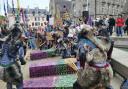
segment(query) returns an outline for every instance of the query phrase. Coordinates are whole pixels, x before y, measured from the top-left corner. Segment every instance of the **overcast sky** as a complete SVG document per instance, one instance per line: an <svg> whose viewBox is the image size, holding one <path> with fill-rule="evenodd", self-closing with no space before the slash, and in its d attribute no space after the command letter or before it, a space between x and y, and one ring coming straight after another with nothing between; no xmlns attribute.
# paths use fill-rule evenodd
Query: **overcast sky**
<svg viewBox="0 0 128 89"><path fill-rule="evenodd" d="M20 7L23 8L23 7L28 8L26 7L33 8L38 7L42 9L49 8L49 1L51 0L19 0L20 2ZM2 14L4 14L4 8L3 10L4 5L4 1L6 5L7 0L0 0L0 14L4 15ZM17 0L13 0L14 2L14 6L17 7ZM12 0L8 0L10 6L12 7Z"/></svg>

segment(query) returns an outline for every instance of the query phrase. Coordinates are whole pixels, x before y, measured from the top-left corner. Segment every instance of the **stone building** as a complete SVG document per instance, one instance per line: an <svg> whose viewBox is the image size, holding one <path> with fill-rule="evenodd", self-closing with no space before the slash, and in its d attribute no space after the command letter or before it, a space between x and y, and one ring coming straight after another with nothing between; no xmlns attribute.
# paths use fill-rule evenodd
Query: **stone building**
<svg viewBox="0 0 128 89"><path fill-rule="evenodd" d="M126 0L125 7L124 5L123 12L121 12L125 15L128 15L128 0Z"/></svg>
<svg viewBox="0 0 128 89"><path fill-rule="evenodd" d="M23 19L21 14L20 17L20 22L22 23L26 23L26 24L35 28L39 27L39 26L43 27L44 26L44 22L48 21L46 19L48 12L48 11L44 9L40 9L37 7L33 9L25 8L23 10L25 17L23 22ZM13 12L13 9L11 8L10 7L8 14L8 19L9 17L11 19L10 23L11 22L10 24L16 23L15 22L14 23L15 19L16 14L15 14L15 16L14 16L12 12ZM15 12L16 13L17 10L16 7L14 10Z"/></svg>
<svg viewBox="0 0 128 89"><path fill-rule="evenodd" d="M121 13L126 2L126 0L77 0L72 0L72 2L73 12L74 16L81 16L83 11L88 10L89 10L89 14L93 17L97 17L105 15L112 15L116 16ZM87 1L88 1L88 5L87 2Z"/></svg>
<svg viewBox="0 0 128 89"><path fill-rule="evenodd" d="M49 8L50 12L50 14L56 18L58 17L59 19L61 17L62 18L64 13L67 13L65 12L69 13L70 16L72 14L72 10L71 3L72 5L71 1L65 0L50 0Z"/></svg>

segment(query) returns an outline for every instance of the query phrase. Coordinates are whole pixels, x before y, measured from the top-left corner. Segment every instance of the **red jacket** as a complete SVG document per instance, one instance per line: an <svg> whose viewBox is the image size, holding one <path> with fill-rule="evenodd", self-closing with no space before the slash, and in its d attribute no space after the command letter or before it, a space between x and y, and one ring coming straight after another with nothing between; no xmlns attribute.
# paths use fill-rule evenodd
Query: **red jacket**
<svg viewBox="0 0 128 89"><path fill-rule="evenodd" d="M116 26L120 27L124 26L124 19L122 18L117 18L116 21Z"/></svg>

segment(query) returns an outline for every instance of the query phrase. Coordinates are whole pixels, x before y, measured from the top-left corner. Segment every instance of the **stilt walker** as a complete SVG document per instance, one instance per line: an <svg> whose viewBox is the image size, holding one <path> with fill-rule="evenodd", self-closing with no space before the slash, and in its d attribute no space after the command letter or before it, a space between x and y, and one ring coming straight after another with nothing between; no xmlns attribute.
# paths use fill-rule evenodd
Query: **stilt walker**
<svg viewBox="0 0 128 89"><path fill-rule="evenodd" d="M12 86L15 85L16 85L16 88L19 89L23 89L23 76L21 72L21 68L18 62L17 63L18 59L21 63L21 65L25 65L26 63L24 59L24 54L23 45L21 41L19 39L22 33L20 27L19 29L19 25L16 23L14 27L10 30L8 30L10 34L9 34L3 38L0 39L1 43L2 43L2 47L0 49L0 79L7 83L7 89L12 89ZM18 58L17 56L18 54Z"/></svg>

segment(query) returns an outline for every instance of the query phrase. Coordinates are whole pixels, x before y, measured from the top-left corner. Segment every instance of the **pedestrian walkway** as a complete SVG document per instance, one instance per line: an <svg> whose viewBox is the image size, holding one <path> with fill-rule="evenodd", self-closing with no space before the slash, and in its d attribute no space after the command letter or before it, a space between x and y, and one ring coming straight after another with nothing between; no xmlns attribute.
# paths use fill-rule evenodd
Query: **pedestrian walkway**
<svg viewBox="0 0 128 89"><path fill-rule="evenodd" d="M122 36L117 36L115 32L114 32L112 36L111 37L124 38L128 38L128 35L125 34L121 37Z"/></svg>

